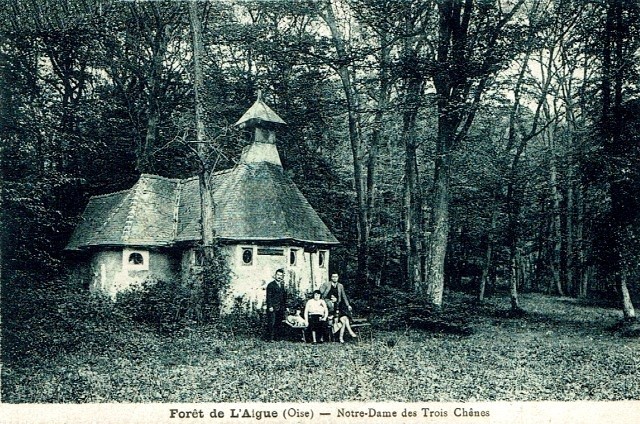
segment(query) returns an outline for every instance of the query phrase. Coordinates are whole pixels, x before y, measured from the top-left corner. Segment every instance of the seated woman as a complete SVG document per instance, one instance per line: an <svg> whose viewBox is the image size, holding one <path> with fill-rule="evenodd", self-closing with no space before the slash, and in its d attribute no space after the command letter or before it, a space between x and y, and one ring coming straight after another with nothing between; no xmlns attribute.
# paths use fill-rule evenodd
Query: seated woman
<svg viewBox="0 0 640 424"><path fill-rule="evenodd" d="M328 310L327 305L324 300L320 298L322 293L318 290L313 291L313 297L307 301L305 308L304 315L307 326L312 335L312 342L316 345L318 337L319 339L324 335L328 316Z"/></svg>
<svg viewBox="0 0 640 424"><path fill-rule="evenodd" d="M331 296L328 304L332 304L330 314L334 316L334 322L332 328L333 333L339 332L339 339L340 343L344 343L344 335L346 329L353 338L357 337L357 333L354 333L350 325L350 319L347 313L341 313L341 311L337 309L338 305L336 296L332 295Z"/></svg>

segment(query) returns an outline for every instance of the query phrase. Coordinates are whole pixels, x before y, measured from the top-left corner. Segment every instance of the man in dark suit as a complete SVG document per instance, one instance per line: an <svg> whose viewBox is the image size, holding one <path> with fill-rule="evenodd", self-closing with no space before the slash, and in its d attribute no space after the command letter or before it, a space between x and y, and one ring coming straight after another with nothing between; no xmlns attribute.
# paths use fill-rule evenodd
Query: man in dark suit
<svg viewBox="0 0 640 424"><path fill-rule="evenodd" d="M339 275L336 273L332 273L330 278L330 282L325 283L320 287L321 295L323 299L329 299L333 294L337 299L337 307L341 312L342 314L348 316L351 320L352 316L351 314L352 310L348 297L346 295L344 287L339 281Z"/></svg>
<svg viewBox="0 0 640 424"><path fill-rule="evenodd" d="M275 273L274 280L267 285L266 292L267 322L267 332L266 337L268 341L273 341L276 339L281 337L281 332L282 320L284 320L286 305L286 293L284 287L284 269L278 269Z"/></svg>

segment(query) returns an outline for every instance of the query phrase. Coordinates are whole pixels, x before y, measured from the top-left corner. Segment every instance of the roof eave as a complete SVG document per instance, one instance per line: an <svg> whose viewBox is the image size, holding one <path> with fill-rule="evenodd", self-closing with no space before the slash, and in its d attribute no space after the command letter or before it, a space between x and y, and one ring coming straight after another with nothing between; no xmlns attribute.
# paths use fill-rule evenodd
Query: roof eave
<svg viewBox="0 0 640 424"><path fill-rule="evenodd" d="M85 244L76 246L71 248L65 247L64 251L85 251L97 248L170 248L175 246L175 243L142 243L144 242L136 243L114 243L104 242L106 243L101 243Z"/></svg>
<svg viewBox="0 0 640 424"><path fill-rule="evenodd" d="M293 238L276 238L254 237L241 237L237 238L233 237L219 237L218 240L224 243L277 243L303 245L313 245L317 246L321 245L325 246L334 246L342 244L338 241L305 240Z"/></svg>

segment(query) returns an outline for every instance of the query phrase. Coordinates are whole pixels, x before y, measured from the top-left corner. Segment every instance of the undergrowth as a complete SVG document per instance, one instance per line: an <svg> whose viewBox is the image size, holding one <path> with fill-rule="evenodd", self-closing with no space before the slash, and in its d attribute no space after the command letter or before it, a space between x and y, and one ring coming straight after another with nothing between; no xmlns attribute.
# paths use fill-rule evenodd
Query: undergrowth
<svg viewBox="0 0 640 424"><path fill-rule="evenodd" d="M216 402L393 401L604 400L640 399L640 363L637 359L639 341L610 330L622 316L617 310L593 307L543 295L522 295L521 302L526 314L506 318L500 314L509 307L508 297L496 297L480 305L468 296L446 292L443 310L420 310L423 300L392 291L376 291L367 310L356 301L356 315L367 315L372 326L358 329L359 337L343 344L335 343L313 346L301 343L298 336L288 341L266 343L261 340L262 323L260 315L248 316L239 311L210 324L197 324L187 318L167 332L147 321L157 320L159 311L141 309L135 312L135 302L115 308L111 300L55 281L45 284L25 280L18 290L5 290L3 298L3 344L2 397L4 402ZM310 375L322 370L324 391L307 384Z"/></svg>
<svg viewBox="0 0 640 424"><path fill-rule="evenodd" d="M377 287L370 294L366 311L370 317L372 324L377 328L387 330L395 330L412 328L437 333L468 335L472 334L473 330L470 324L469 305L462 301L460 295L449 296L447 308L435 308L426 298L391 287Z"/></svg>

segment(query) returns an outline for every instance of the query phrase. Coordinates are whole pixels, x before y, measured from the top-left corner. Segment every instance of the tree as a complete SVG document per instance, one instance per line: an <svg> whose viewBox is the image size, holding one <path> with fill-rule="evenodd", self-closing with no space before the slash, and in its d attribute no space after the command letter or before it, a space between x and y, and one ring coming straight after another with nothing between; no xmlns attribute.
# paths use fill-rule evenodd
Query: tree
<svg viewBox="0 0 640 424"><path fill-rule="evenodd" d="M60 269L62 250L73 227L75 216L79 213L83 198L82 188L92 177L92 170L87 161L100 152L101 141L87 135L94 122L95 90L100 81L91 71L98 61L99 53L90 48L94 21L99 18L100 10L92 1L80 4L39 0L31 2L14 3L3 9L0 29L3 41L0 48L4 59L4 72L11 72L11 77L3 80L4 90L8 103L16 108L6 115L8 127L2 132L3 144L3 192L6 235L11 254L7 261L15 269L52 275Z"/></svg>
<svg viewBox="0 0 640 424"><path fill-rule="evenodd" d="M475 112L490 78L509 56L517 52L521 34L513 21L524 1L518 1L505 12L500 5L478 4L470 0L446 0L438 3L439 25L433 67L432 78L437 98L438 123L435 164L430 231L427 241L428 251L425 285L432 303L438 306L442 304L444 284L444 267L449 231L450 178L451 174L450 156L467 134L475 116Z"/></svg>
<svg viewBox="0 0 640 424"><path fill-rule="evenodd" d="M207 255L207 260L211 260L211 248L214 242L214 234L213 225L215 212L211 189L209 185L211 170L207 168L206 153L207 149L205 145L206 139L204 117L204 108L203 104L202 93L204 86L204 79L202 65L203 47L201 37L202 28L195 2L191 1L188 3L189 17L192 34L193 67L194 71L194 92L195 120L197 151L198 156L200 160L198 176L200 199L201 215L200 219L201 223L201 232L202 244Z"/></svg>
<svg viewBox="0 0 640 424"><path fill-rule="evenodd" d="M103 66L108 75L118 102L123 105L133 126L137 171L141 173L171 171L162 168L165 161L159 161L156 155L163 150L167 138L173 137L179 128L171 128L169 121L173 110L185 106L187 96L186 71L183 65L187 60L181 47L185 37L186 25L182 5L176 3L154 2L122 4L111 9L103 25L114 30L114 34L104 34L102 39L106 52Z"/></svg>
<svg viewBox="0 0 640 424"><path fill-rule="evenodd" d="M610 206L606 224L608 228L601 241L601 250L606 259L605 270L614 280L620 297L624 318L630 320L635 319L635 312L627 285L627 280L630 273L629 261L625 260L627 246L631 241L627 236L636 233L631 229L634 221L634 212L629 209L636 197L632 192L633 180L626 175L633 168L632 163L637 162L628 156L629 148L633 148L634 137L623 130L627 128L624 111L625 83L633 75L634 55L638 50L639 42L636 31L640 22L640 10L635 2L622 0L605 3L604 17L605 25L602 43L601 58L602 69L601 78L601 110L600 127L604 157L607 162L607 174L609 186Z"/></svg>
<svg viewBox="0 0 640 424"><path fill-rule="evenodd" d="M331 1L325 1L321 7L320 14L331 32L333 45L336 53L336 60L333 66L340 79L346 102L346 109L348 121L348 131L352 154L353 164L353 176L357 202L358 256L357 280L360 286L365 286L368 281L369 240L370 222L366 188L367 180L365 173L364 151L359 114L360 104L360 95L357 89L355 72L350 66L352 55L348 52L344 37L338 26Z"/></svg>

